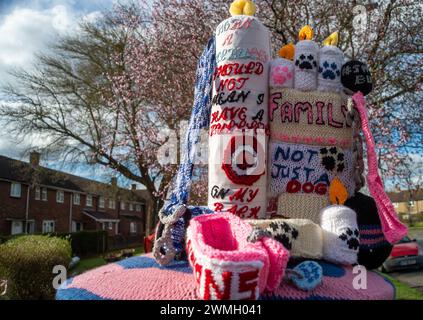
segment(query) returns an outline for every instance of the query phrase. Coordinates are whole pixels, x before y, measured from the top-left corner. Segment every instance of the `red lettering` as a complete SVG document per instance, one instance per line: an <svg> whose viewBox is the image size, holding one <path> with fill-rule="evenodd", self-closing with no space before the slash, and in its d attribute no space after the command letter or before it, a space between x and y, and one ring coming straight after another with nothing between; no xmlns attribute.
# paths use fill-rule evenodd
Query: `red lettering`
<svg viewBox="0 0 423 320"><path fill-rule="evenodd" d="M250 209L250 214L248 218L258 219L258 214L261 208L260 206L256 207Z"/></svg>
<svg viewBox="0 0 423 320"><path fill-rule="evenodd" d="M223 286L223 290L222 292L215 280L211 270L207 269L205 269L205 286L204 299L206 300L210 300L211 296L210 287L212 287L218 300L229 300L230 298L230 290L231 286L232 272L223 272L221 276L222 278Z"/></svg>
<svg viewBox="0 0 423 320"><path fill-rule="evenodd" d="M224 41L222 45L222 46L231 45L232 43L233 38L233 34L233 33L226 36Z"/></svg>
<svg viewBox="0 0 423 320"><path fill-rule="evenodd" d="M292 180L288 182L287 187L287 192L290 193L296 193L300 191L301 189L301 183L299 181L295 180Z"/></svg>
<svg viewBox="0 0 423 320"><path fill-rule="evenodd" d="M214 204L215 206L215 210L213 211L220 212L223 210L224 206L222 203L216 203Z"/></svg>
<svg viewBox="0 0 423 320"><path fill-rule="evenodd" d="M217 90L217 93L226 89L229 91L237 90L241 90L244 86L247 80L248 82L249 78L246 78L242 77L240 78L236 78L220 80Z"/></svg>
<svg viewBox="0 0 423 320"><path fill-rule="evenodd" d="M322 183L320 183L315 186L315 190L316 194L322 195L326 195L327 193L327 185Z"/></svg>
<svg viewBox="0 0 423 320"><path fill-rule="evenodd" d="M302 188L303 192L308 194L313 192L314 190L314 185L310 182L306 182L308 183L303 184Z"/></svg>
<svg viewBox="0 0 423 320"><path fill-rule="evenodd" d="M245 272L240 274L239 277L239 293L247 292L251 292L251 295L247 298L246 299L250 300L254 300L256 297L256 291L258 284L258 270L254 270L254 271Z"/></svg>

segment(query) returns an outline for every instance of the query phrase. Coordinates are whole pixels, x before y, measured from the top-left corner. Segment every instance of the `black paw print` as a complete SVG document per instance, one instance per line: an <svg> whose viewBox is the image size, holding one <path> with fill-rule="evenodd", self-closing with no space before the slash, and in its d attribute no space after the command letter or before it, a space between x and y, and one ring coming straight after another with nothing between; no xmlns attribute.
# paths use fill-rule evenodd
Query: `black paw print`
<svg viewBox="0 0 423 320"><path fill-rule="evenodd" d="M269 226L266 230L270 232L271 233L271 237L276 240L283 244L286 249L291 250L292 248L292 241L298 238L299 233L297 229L284 222L271 222Z"/></svg>
<svg viewBox="0 0 423 320"><path fill-rule="evenodd" d="M324 61L322 65L319 66L319 73L321 73L323 78L326 79L334 80L337 78L335 77L340 77L341 73L338 67L335 62L329 63L328 61Z"/></svg>
<svg viewBox="0 0 423 320"><path fill-rule="evenodd" d="M354 231L349 228L347 228L347 230L338 237L347 244L350 250L352 250L357 251L359 247L359 233L358 229L354 229Z"/></svg>
<svg viewBox="0 0 423 320"><path fill-rule="evenodd" d="M344 164L345 157L344 153L340 152L342 151L336 147L332 147L328 148L324 148L320 149L321 165L328 171L334 171L336 168L336 171L340 173L344 171L345 167L345 162Z"/></svg>
<svg viewBox="0 0 423 320"><path fill-rule="evenodd" d="M307 55L303 54L301 54L295 62L295 65L301 69L306 70L312 70L313 68L317 68L317 64L316 60L312 54Z"/></svg>

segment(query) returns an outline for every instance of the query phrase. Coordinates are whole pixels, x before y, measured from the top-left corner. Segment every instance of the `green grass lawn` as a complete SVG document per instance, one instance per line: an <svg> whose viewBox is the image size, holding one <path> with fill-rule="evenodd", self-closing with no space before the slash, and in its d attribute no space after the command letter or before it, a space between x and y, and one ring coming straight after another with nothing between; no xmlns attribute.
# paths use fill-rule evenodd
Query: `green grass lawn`
<svg viewBox="0 0 423 320"><path fill-rule="evenodd" d="M416 228L420 229L423 228L423 222L415 222L417 223L413 223L413 225L409 227L411 229Z"/></svg>
<svg viewBox="0 0 423 320"><path fill-rule="evenodd" d="M393 283L396 289L396 299L399 300L423 300L423 293L422 293L417 290L412 288L405 284L386 274L382 273L381 275L386 278Z"/></svg>
<svg viewBox="0 0 423 320"><path fill-rule="evenodd" d="M107 262L103 259L103 255L99 255L94 257L81 259L77 266L73 269L70 271L70 275L73 276L78 275L91 269L93 269L101 266L107 264ZM136 248L135 249L135 255L139 255L143 253L144 251L142 247L138 247ZM121 251L122 250L117 250L109 253L117 253Z"/></svg>

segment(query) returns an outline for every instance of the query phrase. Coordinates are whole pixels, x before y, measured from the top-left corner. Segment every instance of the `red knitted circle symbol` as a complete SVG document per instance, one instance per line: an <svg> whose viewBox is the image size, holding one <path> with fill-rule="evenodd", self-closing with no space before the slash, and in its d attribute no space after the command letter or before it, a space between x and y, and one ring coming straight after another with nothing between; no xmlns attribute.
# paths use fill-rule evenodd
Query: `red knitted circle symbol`
<svg viewBox="0 0 423 320"><path fill-rule="evenodd" d="M224 157L222 167L230 181L236 184L251 186L265 173L265 160L264 156L265 154L263 146L260 144L255 136L235 136L231 138L229 143L224 152Z"/></svg>

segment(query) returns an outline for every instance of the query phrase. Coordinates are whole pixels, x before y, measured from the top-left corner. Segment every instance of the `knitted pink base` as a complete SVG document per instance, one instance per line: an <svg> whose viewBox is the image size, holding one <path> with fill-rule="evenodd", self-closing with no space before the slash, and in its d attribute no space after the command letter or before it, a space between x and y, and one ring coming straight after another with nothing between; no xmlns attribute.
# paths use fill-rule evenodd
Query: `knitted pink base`
<svg viewBox="0 0 423 320"><path fill-rule="evenodd" d="M272 291L280 284L290 253L278 242L269 238L253 243L246 241L253 228L231 213L218 214L200 216L191 220L187 233L187 250L190 263L193 268L197 286L197 293L200 298L207 300L211 299L216 300L231 299L229 300L257 299L264 289Z"/></svg>
<svg viewBox="0 0 423 320"><path fill-rule="evenodd" d="M198 299L196 293L196 283L191 269L186 262L174 262L167 267L160 266L154 259L152 254L127 259L121 262L109 264L89 271L68 281L58 289L56 299L63 300L111 299L116 300L193 300ZM321 285L311 292L304 292L295 287L289 282L285 282L272 293L264 292L259 299L292 300L326 300L330 299L351 300L364 300L394 299L394 287L376 272L367 271L367 289L355 289L353 279L358 275L353 273L353 267L345 267L335 266L331 264L323 263L324 276Z"/></svg>

